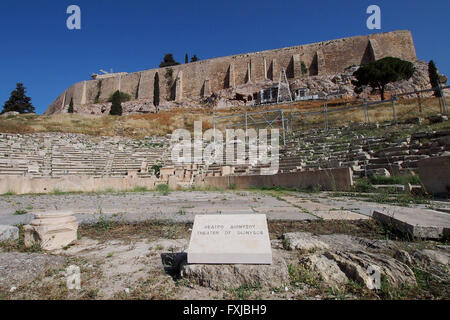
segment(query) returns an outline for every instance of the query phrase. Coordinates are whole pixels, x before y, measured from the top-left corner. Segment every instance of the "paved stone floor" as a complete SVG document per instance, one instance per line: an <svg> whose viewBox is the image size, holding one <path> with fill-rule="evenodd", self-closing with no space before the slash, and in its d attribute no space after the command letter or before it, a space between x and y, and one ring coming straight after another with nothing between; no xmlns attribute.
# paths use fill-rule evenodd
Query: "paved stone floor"
<svg viewBox="0 0 450 320"><path fill-rule="evenodd" d="M365 219L371 216L374 210L393 210L401 208L393 205L376 203L348 197L336 197L329 193L324 192L311 194L294 192L276 197L267 195L258 191L178 191L163 195L157 192L127 193L85 194L44 195L0 196L0 225L13 225L21 223L28 223L32 218L33 213L49 210L73 210L79 222L95 222L103 216L110 218L131 222L155 219L162 220L170 220L176 222L192 222L196 214L266 214L269 220L289 220L342 219L346 220ZM449 202L435 202L431 205L444 209L450 209ZM413 205L417 208L429 208L429 205ZM21 210L27 211L22 215L15 215L14 213Z"/></svg>
<svg viewBox="0 0 450 320"><path fill-rule="evenodd" d="M166 196L156 192L109 194L92 195L88 194L46 195L4 196L0 197L0 224L9 224L28 223L32 217L32 213L48 210L71 210L75 212L77 219L81 222L95 221L102 215L131 222L153 219L170 220L177 222L193 221L196 214L247 214L251 213L266 214L269 220L316 220L315 216L304 212L298 208L286 202L273 197L251 192L204 192L200 191L184 192L172 192ZM18 210L25 210L29 213L22 215L13 215Z"/></svg>

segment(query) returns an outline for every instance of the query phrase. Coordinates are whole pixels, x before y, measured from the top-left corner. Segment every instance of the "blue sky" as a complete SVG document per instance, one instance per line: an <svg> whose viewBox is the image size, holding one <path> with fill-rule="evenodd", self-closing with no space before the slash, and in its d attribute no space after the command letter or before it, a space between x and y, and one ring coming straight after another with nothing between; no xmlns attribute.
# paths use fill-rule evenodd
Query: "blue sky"
<svg viewBox="0 0 450 320"><path fill-rule="evenodd" d="M58 95L75 82L89 79L91 74L100 69L131 72L157 67L165 53L172 52L178 62L184 62L185 53L196 54L202 59L290 46L351 36L405 29L412 30L418 58L427 61L433 59L442 73L450 74L449 48L449 24L450 0L410 0L380 1L350 0L346 1L324 0L319 1L279 0L198 0L171 1L135 0L31 0L0 0L0 37L2 45L0 52L0 109L18 82L23 82L38 114L42 114ZM366 8L372 4L380 5L382 15L382 30L368 30L366 26ZM68 30L66 26L66 9L71 3L81 7L81 30Z"/></svg>

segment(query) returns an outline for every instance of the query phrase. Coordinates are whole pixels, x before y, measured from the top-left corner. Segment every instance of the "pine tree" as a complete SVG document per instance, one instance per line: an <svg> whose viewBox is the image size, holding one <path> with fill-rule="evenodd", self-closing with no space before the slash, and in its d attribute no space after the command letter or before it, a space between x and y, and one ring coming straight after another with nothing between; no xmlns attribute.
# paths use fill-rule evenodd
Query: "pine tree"
<svg viewBox="0 0 450 320"><path fill-rule="evenodd" d="M440 83L437 69L433 60L431 60L428 65L428 69L429 77L432 88L439 88ZM437 97L441 97L441 93L440 90L435 90L434 92L434 96Z"/></svg>
<svg viewBox="0 0 450 320"><path fill-rule="evenodd" d="M185 59L185 64L188 64L189 62L188 54L186 52Z"/></svg>
<svg viewBox="0 0 450 320"><path fill-rule="evenodd" d="M16 90L12 91L10 97L8 101L6 101L3 107L2 113L13 111L21 113L21 114L26 113L34 113L35 109L31 102L31 98L25 95L26 90L22 83L16 83Z"/></svg>
<svg viewBox="0 0 450 320"><path fill-rule="evenodd" d="M194 54L191 59L191 62L195 62L199 60L199 59L196 54Z"/></svg>
<svg viewBox="0 0 450 320"><path fill-rule="evenodd" d="M362 66L352 75L357 79L351 82L355 87L355 92L357 93L361 92L364 86L368 86L372 88L372 92L377 89L381 95L381 99L385 101L385 89L387 84L403 80L409 80L413 75L415 71L415 67L411 62L392 57L386 57L379 60L371 62L369 64Z"/></svg>
<svg viewBox="0 0 450 320"><path fill-rule="evenodd" d="M74 113L73 103L73 99L72 97L69 104L68 113Z"/></svg>
<svg viewBox="0 0 450 320"><path fill-rule="evenodd" d="M121 116L123 111L122 109L121 100L121 96L119 91L118 90L113 94L112 99L112 104L110 112L110 115L117 115Z"/></svg>
<svg viewBox="0 0 450 320"><path fill-rule="evenodd" d="M160 99L159 94L160 96L159 89L159 76L158 71L155 75L154 80L154 90L153 103L156 109L156 112L160 111L159 110L159 105Z"/></svg>

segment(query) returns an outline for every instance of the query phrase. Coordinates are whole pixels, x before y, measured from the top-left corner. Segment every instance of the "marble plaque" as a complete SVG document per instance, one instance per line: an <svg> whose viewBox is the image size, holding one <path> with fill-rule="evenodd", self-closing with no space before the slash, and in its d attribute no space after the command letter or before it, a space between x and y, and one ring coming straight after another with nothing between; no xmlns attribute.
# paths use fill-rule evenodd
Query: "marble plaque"
<svg viewBox="0 0 450 320"><path fill-rule="evenodd" d="M232 215L196 215L190 241L187 255L189 264L272 264L272 253L268 230L266 215L260 214L236 214Z"/></svg>

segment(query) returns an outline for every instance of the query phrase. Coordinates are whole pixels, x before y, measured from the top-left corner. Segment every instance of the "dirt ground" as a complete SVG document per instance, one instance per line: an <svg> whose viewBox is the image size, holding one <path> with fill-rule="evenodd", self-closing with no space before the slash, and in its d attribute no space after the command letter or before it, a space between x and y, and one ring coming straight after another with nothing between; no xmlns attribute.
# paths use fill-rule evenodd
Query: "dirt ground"
<svg viewBox="0 0 450 320"><path fill-rule="evenodd" d="M187 249L192 224L150 221L133 224L105 221L90 225L82 225L79 230L79 239L72 246L47 254L36 248L26 249L23 245L23 233L18 241L12 241L1 244L0 261L0 299L208 299L398 299L450 299L448 266L432 267L415 271L418 286L407 290L395 290L391 288L373 291L350 284L338 290L329 288L319 281L312 281L307 277L299 277L294 271L302 254L298 252L285 250L282 243L282 235L287 232L300 231L316 234L343 234L387 241L396 247L410 252L414 250L426 248L449 247L439 242L423 241L408 242L388 234L371 220L343 221L317 221L268 222L273 251L283 257L289 266L291 281L280 287L244 286L214 290L180 277L168 258L172 254L182 252ZM81 272L81 290L68 290L66 283L66 268L73 265L78 266ZM393 254L388 249L387 254Z"/></svg>

